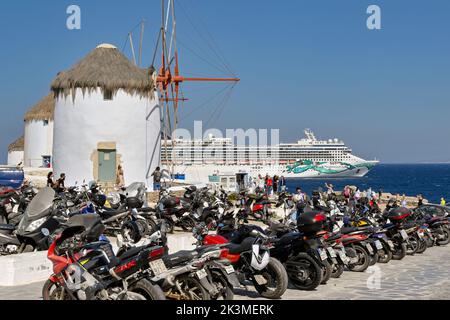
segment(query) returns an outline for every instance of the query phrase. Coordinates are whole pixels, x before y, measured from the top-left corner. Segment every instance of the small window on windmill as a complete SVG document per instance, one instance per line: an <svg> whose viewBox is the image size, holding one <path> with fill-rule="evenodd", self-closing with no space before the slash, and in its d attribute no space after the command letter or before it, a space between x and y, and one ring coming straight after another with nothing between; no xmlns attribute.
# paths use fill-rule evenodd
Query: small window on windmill
<svg viewBox="0 0 450 320"><path fill-rule="evenodd" d="M48 126L49 124L49 120L43 120L43 126Z"/></svg>
<svg viewBox="0 0 450 320"><path fill-rule="evenodd" d="M109 101L113 100L113 94L112 90L104 90L104 99L105 101Z"/></svg>

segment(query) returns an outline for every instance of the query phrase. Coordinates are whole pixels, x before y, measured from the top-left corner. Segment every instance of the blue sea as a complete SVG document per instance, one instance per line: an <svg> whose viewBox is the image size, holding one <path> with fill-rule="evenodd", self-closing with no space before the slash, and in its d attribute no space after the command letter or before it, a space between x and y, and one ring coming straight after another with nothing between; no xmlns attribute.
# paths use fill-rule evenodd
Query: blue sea
<svg viewBox="0 0 450 320"><path fill-rule="evenodd" d="M317 179L287 179L287 187L290 192L295 192L296 187L300 187L310 195L313 190L317 190L321 187L325 190L325 182L333 184L335 190L342 190L347 185L351 185L358 186L361 190L365 190L370 187L377 192L380 190L394 194L405 194L409 196L414 196L421 194L432 203L439 203L442 196L450 203L450 164L381 164L373 168L364 178L347 178Z"/></svg>

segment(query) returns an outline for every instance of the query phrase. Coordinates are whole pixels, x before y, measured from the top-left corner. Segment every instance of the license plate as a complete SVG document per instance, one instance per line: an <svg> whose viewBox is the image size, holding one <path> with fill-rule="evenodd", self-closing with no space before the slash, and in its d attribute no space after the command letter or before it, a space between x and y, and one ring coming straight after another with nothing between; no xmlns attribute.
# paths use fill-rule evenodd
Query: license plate
<svg viewBox="0 0 450 320"><path fill-rule="evenodd" d="M224 268L227 274L231 274L235 272L234 267L231 265L227 266L224 267Z"/></svg>
<svg viewBox="0 0 450 320"><path fill-rule="evenodd" d="M383 248L383 247L382 243L378 240L375 241L375 245L377 249L378 250L382 250Z"/></svg>
<svg viewBox="0 0 450 320"><path fill-rule="evenodd" d="M172 215L171 217L174 222L177 222L179 220L176 215Z"/></svg>
<svg viewBox="0 0 450 320"><path fill-rule="evenodd" d="M388 244L391 249L394 249L394 243L390 240L388 240Z"/></svg>
<svg viewBox="0 0 450 320"><path fill-rule="evenodd" d="M400 233L403 239L406 240L409 238L405 230L401 230Z"/></svg>
<svg viewBox="0 0 450 320"><path fill-rule="evenodd" d="M327 250L331 257L331 258L335 258L337 257L336 253L334 249L330 247L328 247Z"/></svg>
<svg viewBox="0 0 450 320"><path fill-rule="evenodd" d="M365 245L367 246L366 247L370 255L371 254L372 256L373 252L373 249L370 243L369 243Z"/></svg>
<svg viewBox="0 0 450 320"><path fill-rule="evenodd" d="M197 213L195 213L193 214L194 218L199 219L200 217L201 216Z"/></svg>
<svg viewBox="0 0 450 320"><path fill-rule="evenodd" d="M328 258L327 254L324 250L320 249L318 249L318 252L320 256L321 260L326 260Z"/></svg>
<svg viewBox="0 0 450 320"><path fill-rule="evenodd" d="M254 278L258 285L263 285L267 284L267 280L261 275L254 275Z"/></svg>
<svg viewBox="0 0 450 320"><path fill-rule="evenodd" d="M349 259L346 254L345 252L339 251L338 252L340 257L343 262L346 263L350 260Z"/></svg>
<svg viewBox="0 0 450 320"><path fill-rule="evenodd" d="M197 277L200 279L200 280L207 277L207 272L203 269L202 269L196 272Z"/></svg>
<svg viewBox="0 0 450 320"><path fill-rule="evenodd" d="M149 265L150 265L150 268L156 276L157 276L168 271L165 265L163 260L159 259L160 260L151 261Z"/></svg>

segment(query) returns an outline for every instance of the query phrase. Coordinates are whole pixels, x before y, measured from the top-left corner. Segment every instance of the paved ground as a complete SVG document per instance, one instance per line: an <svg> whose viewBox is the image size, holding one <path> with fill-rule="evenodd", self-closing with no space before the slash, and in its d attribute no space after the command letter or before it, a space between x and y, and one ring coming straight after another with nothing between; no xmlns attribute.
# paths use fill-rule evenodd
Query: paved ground
<svg viewBox="0 0 450 320"><path fill-rule="evenodd" d="M450 246L445 247L435 247L428 249L423 255L408 256L401 261L392 261L387 264L377 264L365 273L345 272L340 279L331 279L327 285L321 286L316 290L311 292L301 291L294 289L289 289L282 299L293 299L297 300L312 299L437 299L450 299ZM0 300L41 300L41 293L42 283L35 283L30 285L19 287L0 287ZM255 299L259 296L254 292L238 291L236 299Z"/></svg>

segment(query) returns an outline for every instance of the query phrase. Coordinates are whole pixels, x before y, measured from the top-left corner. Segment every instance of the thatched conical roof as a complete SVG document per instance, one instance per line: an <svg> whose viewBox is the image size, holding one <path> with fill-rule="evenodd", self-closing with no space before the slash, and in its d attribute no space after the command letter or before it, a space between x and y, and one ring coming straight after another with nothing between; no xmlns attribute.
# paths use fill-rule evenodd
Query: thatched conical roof
<svg viewBox="0 0 450 320"><path fill-rule="evenodd" d="M26 121L50 120L53 120L54 116L55 101L53 93L50 93L40 101L27 112L24 119Z"/></svg>
<svg viewBox="0 0 450 320"><path fill-rule="evenodd" d="M10 144L8 148L8 152L19 151L24 151L24 136L21 137L17 139L17 140Z"/></svg>
<svg viewBox="0 0 450 320"><path fill-rule="evenodd" d="M120 89L130 94L148 97L153 95L154 87L151 71L142 69L136 66L130 61L115 47L111 45L104 44L99 46L69 70L59 73L52 83L51 87L57 97L62 96L66 97L71 94L74 100L76 89L79 88L84 92L91 92L101 87L102 92L109 91L114 94Z"/></svg>

